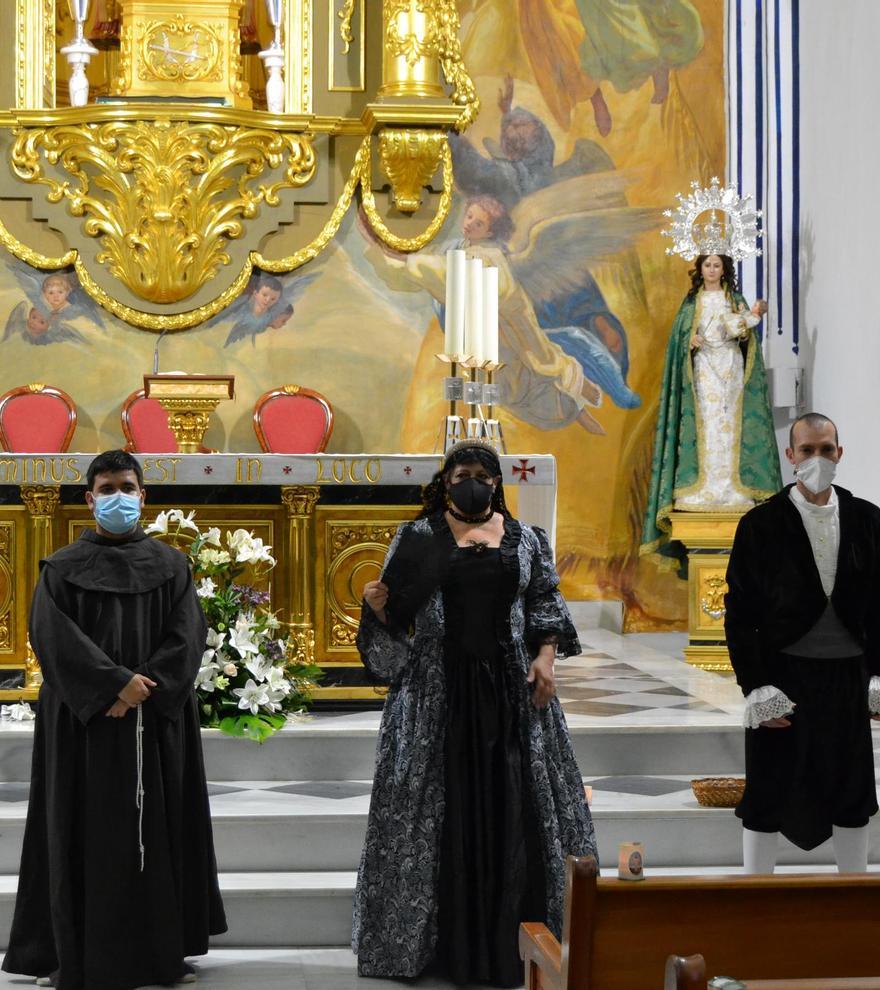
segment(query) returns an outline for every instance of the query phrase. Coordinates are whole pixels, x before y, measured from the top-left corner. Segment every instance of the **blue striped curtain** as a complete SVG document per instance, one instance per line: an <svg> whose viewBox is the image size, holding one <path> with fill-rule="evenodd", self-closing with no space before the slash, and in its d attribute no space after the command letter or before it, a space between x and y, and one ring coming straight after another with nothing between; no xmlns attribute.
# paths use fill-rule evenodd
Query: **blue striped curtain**
<svg viewBox="0 0 880 990"><path fill-rule="evenodd" d="M799 155L799 0L727 0L727 48L728 182L736 186L741 194L752 193L756 207L763 211L763 255L740 265L740 284L747 299L767 298L771 307L765 319L765 355L769 366L797 365L799 333Z"/></svg>

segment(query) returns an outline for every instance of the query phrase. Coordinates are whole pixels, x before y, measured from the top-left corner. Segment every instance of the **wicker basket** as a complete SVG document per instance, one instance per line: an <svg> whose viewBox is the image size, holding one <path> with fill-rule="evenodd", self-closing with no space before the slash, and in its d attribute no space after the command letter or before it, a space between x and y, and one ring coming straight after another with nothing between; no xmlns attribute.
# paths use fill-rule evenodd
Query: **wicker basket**
<svg viewBox="0 0 880 990"><path fill-rule="evenodd" d="M691 781L692 790L699 804L707 807L731 808L736 806L742 798L745 786L745 778L722 777L695 779Z"/></svg>

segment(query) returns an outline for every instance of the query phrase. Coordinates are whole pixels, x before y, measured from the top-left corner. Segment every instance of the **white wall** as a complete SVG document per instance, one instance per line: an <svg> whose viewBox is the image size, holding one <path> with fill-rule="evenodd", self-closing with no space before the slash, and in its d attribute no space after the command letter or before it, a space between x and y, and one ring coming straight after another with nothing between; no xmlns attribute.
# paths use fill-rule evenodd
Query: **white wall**
<svg viewBox="0 0 880 990"><path fill-rule="evenodd" d="M806 408L825 413L837 422L845 454L839 473L840 484L880 504L880 205L880 48L880 2L876 0L801 0L801 360L805 376ZM791 480L787 462L783 463L783 478Z"/></svg>

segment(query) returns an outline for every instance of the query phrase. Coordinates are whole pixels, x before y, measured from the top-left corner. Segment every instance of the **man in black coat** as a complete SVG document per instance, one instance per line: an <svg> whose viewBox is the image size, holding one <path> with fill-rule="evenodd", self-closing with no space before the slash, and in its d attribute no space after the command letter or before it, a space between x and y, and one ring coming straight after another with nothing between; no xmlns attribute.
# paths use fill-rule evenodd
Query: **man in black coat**
<svg viewBox="0 0 880 990"><path fill-rule="evenodd" d="M96 530L85 529L79 539L43 561L31 609L30 636L44 676L35 728L31 787L16 906L4 971L38 976L38 983L66 990L125 990L146 985L193 981L194 973L183 957L207 953L209 936L227 930L217 879L194 681L205 646L206 627L185 554L145 535L138 522L144 499L141 465L130 454L117 450L99 455L89 467L87 501L96 518Z"/></svg>
<svg viewBox="0 0 880 990"><path fill-rule="evenodd" d="M870 722L880 711L880 508L831 483L843 452L834 422L819 413L807 413L792 424L787 458L795 467L796 482L746 514L738 526L728 566L725 627L732 666L746 698L746 790L736 813L743 821L744 864L747 873L773 873L778 832L808 851L832 836L839 872L864 872L867 866L868 820L878 810Z"/></svg>

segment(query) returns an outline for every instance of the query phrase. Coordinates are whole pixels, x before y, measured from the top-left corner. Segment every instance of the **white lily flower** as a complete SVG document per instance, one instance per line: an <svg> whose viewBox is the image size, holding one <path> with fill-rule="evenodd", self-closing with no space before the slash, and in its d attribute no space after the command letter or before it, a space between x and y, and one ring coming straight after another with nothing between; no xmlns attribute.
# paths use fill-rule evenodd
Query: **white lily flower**
<svg viewBox="0 0 880 990"><path fill-rule="evenodd" d="M283 667L273 667L266 678L267 686L272 697L272 700L278 701L290 694L291 684L284 675Z"/></svg>
<svg viewBox="0 0 880 990"><path fill-rule="evenodd" d="M225 638L225 633L221 632L209 627L206 639L207 646L217 651L223 645Z"/></svg>
<svg viewBox="0 0 880 990"><path fill-rule="evenodd" d="M254 682L253 680L249 679L243 688L234 688L232 693L239 697L238 707L243 710L248 709L255 715L259 713L260 706L269 705L269 699L265 687Z"/></svg>
<svg viewBox="0 0 880 990"><path fill-rule="evenodd" d="M248 658L245 662L246 669L260 682L265 681L273 669L271 660L262 654L258 653L254 656Z"/></svg>
<svg viewBox="0 0 880 990"><path fill-rule="evenodd" d="M248 542L242 543L236 550L236 561L240 563L252 563L269 562L274 563L274 560L269 553L271 546L265 546L261 538L253 538Z"/></svg>
<svg viewBox="0 0 880 990"><path fill-rule="evenodd" d="M229 548L236 551L243 545L249 545L253 539L252 535L246 529L240 528L232 532L227 531L227 537L226 541Z"/></svg>
<svg viewBox="0 0 880 990"><path fill-rule="evenodd" d="M229 630L229 646L235 649L243 656L251 653L255 654L259 653L259 647L253 637L254 631L247 615L239 617L233 629Z"/></svg>
<svg viewBox="0 0 880 990"><path fill-rule="evenodd" d="M218 548L222 548L220 528L216 527L210 527L203 535L203 544L208 544Z"/></svg>
<svg viewBox="0 0 880 990"><path fill-rule="evenodd" d="M196 586L196 593L199 598L207 598L212 596L216 589L216 585L211 578L206 577L201 579Z"/></svg>
<svg viewBox="0 0 880 990"><path fill-rule="evenodd" d="M216 676L219 671L219 666L211 661L201 667L197 675L195 686L197 690L201 690L207 693L212 693L216 687Z"/></svg>
<svg viewBox="0 0 880 990"><path fill-rule="evenodd" d="M281 627L281 622L274 613L266 613L263 618L264 626L267 631L272 630L276 630Z"/></svg>
<svg viewBox="0 0 880 990"><path fill-rule="evenodd" d="M168 526L169 512L161 510L158 514L154 522L145 528L145 533L149 535L158 534L167 534L168 530Z"/></svg>
<svg viewBox="0 0 880 990"><path fill-rule="evenodd" d="M194 523L195 510L192 511L185 517L181 509L171 509L168 513L168 522L175 522L180 529L186 529L191 530L198 534L199 532L198 526Z"/></svg>

